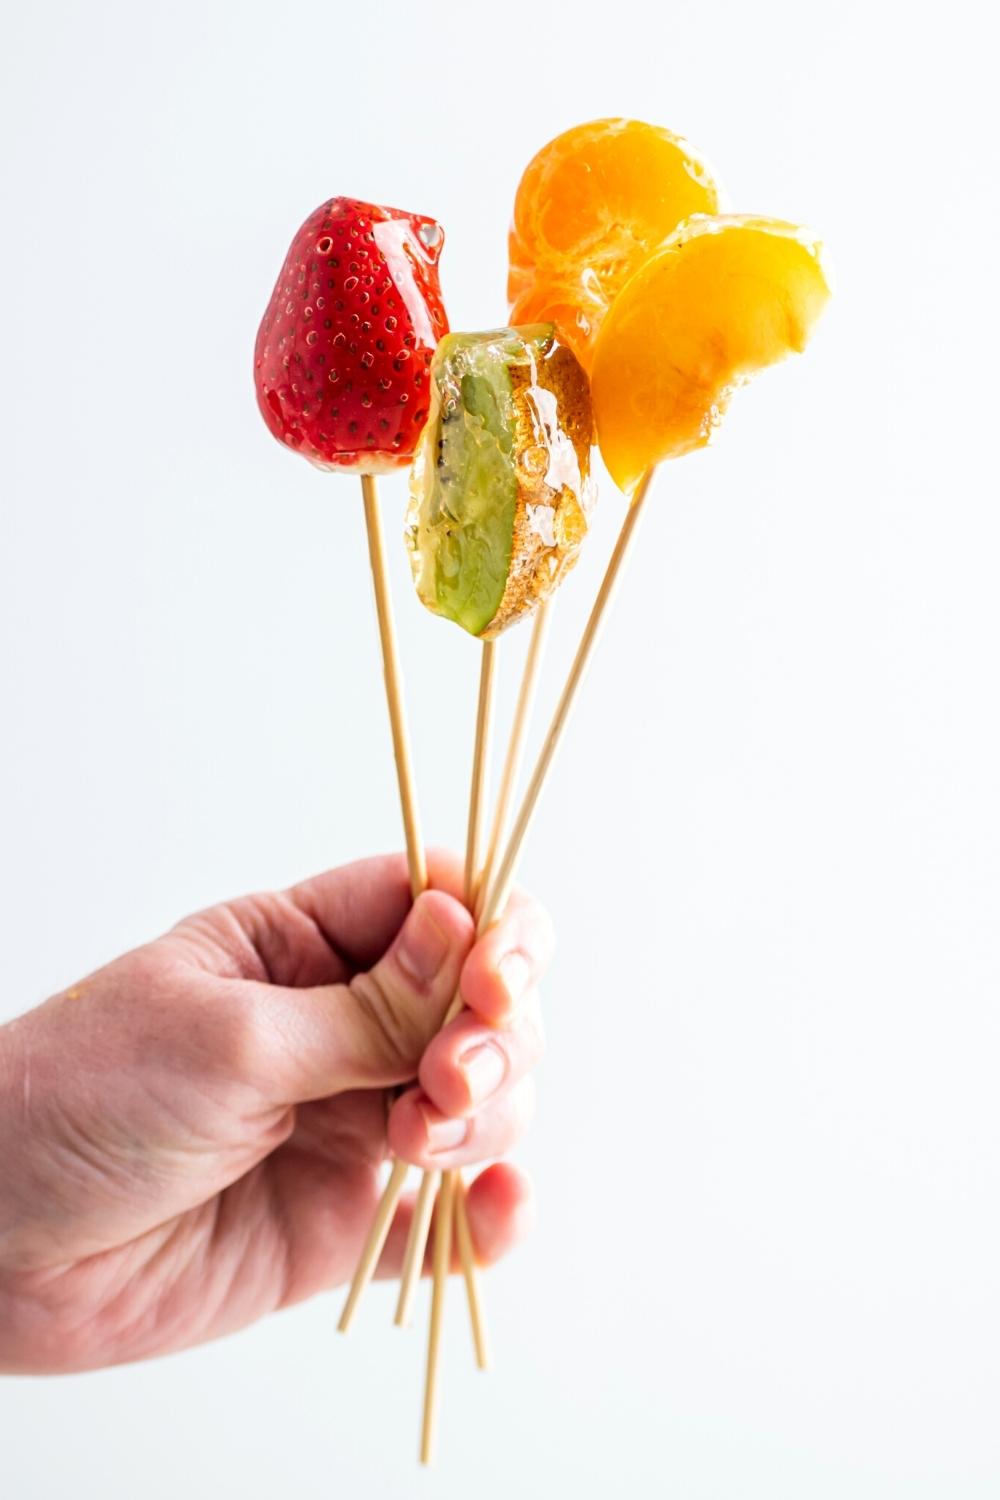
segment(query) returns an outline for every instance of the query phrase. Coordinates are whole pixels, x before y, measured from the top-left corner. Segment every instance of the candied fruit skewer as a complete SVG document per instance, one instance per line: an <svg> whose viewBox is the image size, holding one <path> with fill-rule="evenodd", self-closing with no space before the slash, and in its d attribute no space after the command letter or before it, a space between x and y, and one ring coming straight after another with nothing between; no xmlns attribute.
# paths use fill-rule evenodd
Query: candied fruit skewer
<svg viewBox="0 0 1000 1500"><path fill-rule="evenodd" d="M431 413L413 469L407 529L417 593L426 606L481 638L496 635L534 606L541 608L576 560L594 500L589 468L593 429L587 377L571 352L556 338L550 324L471 335L454 333L440 343L432 365ZM492 869L516 782L545 630L544 614L533 631L490 839L488 867ZM418 1196L421 1212L412 1219L396 1316L397 1324L406 1324L427 1237L431 1189L426 1173ZM473 1276L466 1274L479 1364L485 1363ZM445 1022L462 1008L457 996Z"/></svg>
<svg viewBox="0 0 1000 1500"><path fill-rule="evenodd" d="M375 474L408 465L426 417L425 381L433 349L448 327L437 268L445 236L432 218L343 197L329 198L308 217L292 240L259 328L254 352L254 381L259 409L269 430L283 444L323 470L360 473L383 673L404 829L409 879L414 900L427 886L427 875L418 812ZM346 1332L377 1262L410 1168L399 1160L393 1166L351 1285L339 1325Z"/></svg>
<svg viewBox="0 0 1000 1500"><path fill-rule="evenodd" d="M624 488L634 481L629 507L530 779L498 869L490 876L477 923L477 933L485 932L502 913L514 881L517 864L625 564L633 546L658 459L679 456L710 441L735 385L763 366L803 347L830 293L819 245L803 232L775 221L725 220L720 227L776 238L780 265L771 285L761 290L760 255L742 259L745 243L737 243L741 274L755 284L756 300L728 367L717 361L702 378L697 400L681 401L679 391L657 412L652 433L641 431L636 446L628 447L630 417L635 413L621 399L622 364L627 367L627 348L620 347L634 329L642 344L643 410L655 407L657 361L648 346L648 319L643 317L659 295L658 312L675 301L669 297L671 265L663 273L657 265L646 278L640 272L625 288L623 317L606 321L595 354L595 394L599 439L604 445L607 433L622 449L612 448L608 468ZM606 369L611 403L609 419L602 429L602 369ZM680 245L721 231L710 223L680 236ZM798 266L789 266L786 251L792 242L806 254ZM717 347L719 328L702 330L702 341ZM732 278L721 278L723 305L732 292ZM635 477L640 453L650 464ZM696 383L682 373L680 385ZM773 248L765 238L757 251ZM671 247L657 261L677 252ZM451 1202L445 1206L450 1227ZM602 367L602 346L608 363Z"/></svg>
<svg viewBox="0 0 1000 1500"><path fill-rule="evenodd" d="M407 533L417 591L426 607L460 624L479 639L490 639L550 595L576 561L594 495L589 472L593 427L587 378L571 351L556 338L550 324L520 329L502 329L479 335L453 334L441 340L431 365L430 414L413 467ZM428 1237L434 1190L424 1174L409 1232L396 1312L397 1325L407 1323ZM485 1364L487 1343L473 1262L466 1257L464 1265L478 1361Z"/></svg>
<svg viewBox="0 0 1000 1500"><path fill-rule="evenodd" d="M830 295L829 269L817 238L783 221L734 216L699 218L679 228L624 286L604 320L594 349L593 392L598 441L611 475L632 499L486 902L483 920L488 927L503 907L514 877L515 867L639 521L656 465L707 444L716 432L733 390L761 369L803 349Z"/></svg>

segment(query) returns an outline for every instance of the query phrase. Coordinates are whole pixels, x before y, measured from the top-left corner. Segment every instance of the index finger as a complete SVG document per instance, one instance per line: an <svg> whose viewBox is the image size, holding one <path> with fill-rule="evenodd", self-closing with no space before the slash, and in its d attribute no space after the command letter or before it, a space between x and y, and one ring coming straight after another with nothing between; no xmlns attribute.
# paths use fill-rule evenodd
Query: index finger
<svg viewBox="0 0 1000 1500"><path fill-rule="evenodd" d="M369 857L325 872L292 886L285 894L293 906L310 917L346 970L353 973L371 966L386 951L397 934L412 903L407 861L403 852ZM450 851L430 848L427 852L428 886L462 899L463 867L459 856ZM328 981L333 983L347 976L339 973Z"/></svg>

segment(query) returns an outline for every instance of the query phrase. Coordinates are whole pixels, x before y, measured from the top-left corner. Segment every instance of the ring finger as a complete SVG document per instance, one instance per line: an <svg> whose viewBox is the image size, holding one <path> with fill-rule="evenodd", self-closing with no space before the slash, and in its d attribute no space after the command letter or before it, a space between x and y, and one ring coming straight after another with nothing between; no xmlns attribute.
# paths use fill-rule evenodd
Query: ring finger
<svg viewBox="0 0 1000 1500"><path fill-rule="evenodd" d="M534 1087L531 1078L524 1078L514 1086L505 1089L491 1102L472 1117L444 1115L421 1088L410 1090L397 1101L390 1114L387 1143L394 1154L422 1168L447 1170L503 1155L513 1147L527 1129L533 1109Z"/></svg>

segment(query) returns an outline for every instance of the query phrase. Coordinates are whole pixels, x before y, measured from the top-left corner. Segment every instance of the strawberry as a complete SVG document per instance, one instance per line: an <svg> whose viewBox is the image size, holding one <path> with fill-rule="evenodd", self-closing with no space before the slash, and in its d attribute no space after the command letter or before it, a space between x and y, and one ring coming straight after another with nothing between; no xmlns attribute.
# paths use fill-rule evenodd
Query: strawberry
<svg viewBox="0 0 1000 1500"><path fill-rule="evenodd" d="M429 406L428 367L439 338L449 330L436 269L445 235L433 219L342 197L328 200L307 219L293 240L259 329L255 349L255 384L260 410L273 435L321 467L372 473L406 466L412 459Z"/></svg>

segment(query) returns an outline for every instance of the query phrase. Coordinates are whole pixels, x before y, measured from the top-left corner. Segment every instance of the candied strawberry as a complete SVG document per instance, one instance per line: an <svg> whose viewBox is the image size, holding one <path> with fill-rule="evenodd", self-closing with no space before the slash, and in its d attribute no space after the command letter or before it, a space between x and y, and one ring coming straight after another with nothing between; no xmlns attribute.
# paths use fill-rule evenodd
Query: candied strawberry
<svg viewBox="0 0 1000 1500"><path fill-rule="evenodd" d="M428 367L439 338L449 331L436 268L445 237L439 224L427 217L341 197L328 200L309 217L294 238L258 332L255 350L255 384L260 410L273 435L321 467L378 473L407 465L412 459L429 407Z"/></svg>

